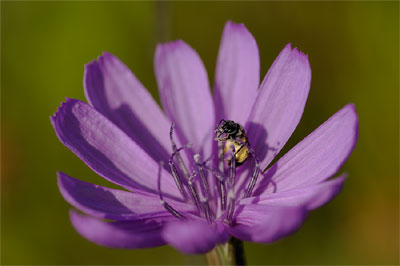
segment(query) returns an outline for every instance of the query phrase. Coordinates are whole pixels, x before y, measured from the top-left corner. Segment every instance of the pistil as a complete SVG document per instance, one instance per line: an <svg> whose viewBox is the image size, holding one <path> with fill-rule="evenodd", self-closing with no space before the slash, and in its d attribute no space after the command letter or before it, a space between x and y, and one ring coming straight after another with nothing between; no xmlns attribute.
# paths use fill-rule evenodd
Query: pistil
<svg viewBox="0 0 400 266"><path fill-rule="evenodd" d="M203 163L200 162L200 156L201 155L198 154L194 155L194 160L196 164L197 168L197 170L201 179L200 190L201 191L200 195L200 199L203 205L205 216L208 222L211 223L214 215L213 214L211 209L209 205L209 201L210 197L209 188L208 182L205 173Z"/></svg>
<svg viewBox="0 0 400 266"><path fill-rule="evenodd" d="M170 170L178 189L182 195L185 201L187 201L187 195L182 183L182 181L174 164L173 161L174 156L178 154L180 150L181 150L186 147L182 147L182 148L176 150L170 157L169 162Z"/></svg>
<svg viewBox="0 0 400 266"><path fill-rule="evenodd" d="M168 162L172 176L178 189L186 202L189 198L196 205L199 215L204 217L211 224L215 218L225 215L225 220L228 224L232 223L236 200L235 197L235 190L236 168L242 164L243 160L237 161L237 154L245 149L253 158L255 163L255 167L245 191L244 197L246 198L251 196L260 172L259 162L254 151L250 146L244 134L244 131L241 126L238 128L242 130L243 138L235 138L234 141L230 141L229 135L221 135L221 132L215 131L217 135L218 154L217 169L207 165L201 158L199 154L195 154L193 157L194 164L190 164L192 173L189 172L189 169L185 164L180 154L181 150L192 147L188 145L178 148L173 138L174 123L172 123L170 130L170 139L173 152L170 157ZM159 176L159 190L160 200L165 209L174 216L180 219L187 219L163 199L160 186L161 182ZM209 183L207 177L208 172L215 178L218 196L214 198L211 196ZM230 150L229 159L225 160L228 153L226 149ZM225 170L225 162L228 161L228 166ZM213 161L212 156L208 159ZM178 163L178 168L174 165ZM215 202L210 201L215 199Z"/></svg>
<svg viewBox="0 0 400 266"><path fill-rule="evenodd" d="M180 150L177 147L174 141L173 136L174 123L172 123L170 129L170 140L173 152L178 162L178 165L182 172L186 180L187 187L191 195L194 202L198 209L199 213L201 213L202 209L197 192L194 186L193 185L193 179L195 175L189 175L189 171L184 163L182 158L179 153ZM175 167L173 174L174 179L180 180L180 177ZM173 165L173 161L170 161L172 164Z"/></svg>
<svg viewBox="0 0 400 266"><path fill-rule="evenodd" d="M163 168L164 164L161 160L159 167L158 180L158 192L159 194L160 202L167 211L177 218L181 220L186 220L186 217L176 210L169 204L164 200L163 195L161 189L161 172Z"/></svg>
<svg viewBox="0 0 400 266"><path fill-rule="evenodd" d="M218 179L217 182L218 186L218 190L220 197L221 210L225 210L226 208L226 189L225 184L223 181L223 180ZM221 173L224 174L224 157L223 144L222 142L218 142L218 168Z"/></svg>
<svg viewBox="0 0 400 266"><path fill-rule="evenodd" d="M230 169L229 173L230 173L228 181L228 188L229 186L228 195L228 204L227 215L226 219L228 223L231 223L234 209L235 198L234 185L236 174L236 162L235 158L236 152L235 153L235 148L232 144L231 149Z"/></svg>

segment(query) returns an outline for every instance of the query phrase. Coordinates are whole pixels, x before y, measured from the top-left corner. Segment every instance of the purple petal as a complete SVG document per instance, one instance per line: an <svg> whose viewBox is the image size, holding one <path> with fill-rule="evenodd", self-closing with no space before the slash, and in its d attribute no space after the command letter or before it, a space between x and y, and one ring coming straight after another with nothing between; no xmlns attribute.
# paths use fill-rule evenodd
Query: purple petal
<svg viewBox="0 0 400 266"><path fill-rule="evenodd" d="M69 99L63 103L51 120L60 141L72 151L97 173L112 182L122 186L128 189L133 188L138 188L153 192L157 192L157 180L159 169L159 165L121 130L101 114L93 108L85 103L74 99ZM180 194L171 176L162 168L162 189L167 195L180 197Z"/></svg>
<svg viewBox="0 0 400 266"><path fill-rule="evenodd" d="M185 142L189 142L195 145L194 148L197 149L206 144L211 146L211 135L215 126L214 119L214 109L210 92L207 74L203 64L197 53L187 44L181 40L157 46L155 58L155 71L160 93L160 97L166 112L170 119L177 123L177 132L180 133L179 137Z"/></svg>
<svg viewBox="0 0 400 266"><path fill-rule="evenodd" d="M233 227L228 227L227 230L234 236L242 240L263 243L270 243L295 232L303 223L306 217L306 211L301 207L294 207L270 206L250 204L248 205L242 205L238 207L234 215L235 218Z"/></svg>
<svg viewBox="0 0 400 266"><path fill-rule="evenodd" d="M257 195L266 191L266 193L273 192L285 191L296 188L304 187L322 182L335 174L346 160L354 148L358 137L358 121L357 114L353 105L349 104L344 107L330 118L294 147L267 171L263 179L257 186L254 195Z"/></svg>
<svg viewBox="0 0 400 266"><path fill-rule="evenodd" d="M215 103L215 107L217 114L217 121L223 118L233 120L244 125L248 117L256 96L259 83L260 68L258 47L255 40L251 34L243 24L236 24L228 21L225 26L218 55L216 70L214 95Z"/></svg>
<svg viewBox="0 0 400 266"><path fill-rule="evenodd" d="M260 160L262 167L266 167L285 144L297 125L302 115L303 111L310 87L311 77L311 71L307 56L295 48L292 50L290 45L287 45L282 51L272 65L262 83L253 109L249 117L249 121L246 126L249 141Z"/></svg>
<svg viewBox="0 0 400 266"><path fill-rule="evenodd" d="M104 55L99 57L97 61L93 61L86 66L84 82L85 88L85 93L88 100L96 109L118 126L140 146L144 150L157 161L164 160L168 158L170 152L169 129L170 124L161 110L148 91L143 86L126 65L125 65L116 57L108 53L104 53Z"/></svg>
<svg viewBox="0 0 400 266"><path fill-rule="evenodd" d="M100 245L115 248L125 248L132 249L156 247L166 244L164 240L162 239L161 234L164 224L160 222L144 220L111 222L107 222L88 216L82 215L74 211L70 211L70 216L72 224L79 234L90 241Z"/></svg>
<svg viewBox="0 0 400 266"><path fill-rule="evenodd" d="M131 192L108 188L78 180L60 172L58 174L58 183L61 193L67 202L82 211L95 217L116 220L128 220L172 216L162 205L158 196L138 190ZM196 211L192 205L179 202L169 199L168 202L177 210L181 212L194 212Z"/></svg>
<svg viewBox="0 0 400 266"><path fill-rule="evenodd" d="M337 178L317 184L301 188L294 189L282 192L273 193L268 194L266 193L259 196L244 199L240 201L240 205L252 204L274 206L304 206L308 210L312 210L318 208L333 199L341 190L346 177L345 174Z"/></svg>
<svg viewBox="0 0 400 266"><path fill-rule="evenodd" d="M213 249L216 244L220 242L221 238L220 234L214 225L209 225L206 221L198 220L192 220L184 222L172 222L167 224L164 229L163 233L163 237L166 242L171 245L178 250L184 253L195 254L201 253L205 253Z"/></svg>

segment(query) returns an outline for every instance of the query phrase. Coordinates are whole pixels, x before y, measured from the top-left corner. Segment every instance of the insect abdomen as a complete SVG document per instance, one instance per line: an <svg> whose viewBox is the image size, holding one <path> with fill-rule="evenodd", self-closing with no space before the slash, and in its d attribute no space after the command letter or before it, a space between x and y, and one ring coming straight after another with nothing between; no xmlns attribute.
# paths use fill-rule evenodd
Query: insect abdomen
<svg viewBox="0 0 400 266"><path fill-rule="evenodd" d="M247 147L236 141L232 140L227 140L225 144L224 153L225 154L231 150L231 147L233 144L235 152L235 156L236 166L239 166L245 162L248 157L249 153L249 151ZM243 143L248 143L247 139L244 137L241 138L241 139Z"/></svg>

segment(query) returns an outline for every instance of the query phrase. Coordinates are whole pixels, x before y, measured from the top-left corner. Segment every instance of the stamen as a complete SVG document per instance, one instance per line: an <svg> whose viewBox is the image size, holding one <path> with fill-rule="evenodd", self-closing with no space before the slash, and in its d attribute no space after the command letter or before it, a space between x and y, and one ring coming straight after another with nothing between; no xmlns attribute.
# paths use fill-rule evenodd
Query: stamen
<svg viewBox="0 0 400 266"><path fill-rule="evenodd" d="M194 155L194 160L197 166L199 174L201 179L201 183L200 188L201 188L200 199L203 204L203 207L205 215L207 220L211 223L213 218L213 214L210 208L209 203L208 201L210 197L209 188L208 182L204 171L204 166L200 161L200 156L201 155L198 154Z"/></svg>
<svg viewBox="0 0 400 266"><path fill-rule="evenodd" d="M255 161L255 167L252 176L246 189L245 198L246 198L250 197L254 188L260 172L261 170L259 164L259 162L255 154L255 152L248 144L244 143L242 143L242 145L246 145L247 148L250 154L251 154Z"/></svg>
<svg viewBox="0 0 400 266"><path fill-rule="evenodd" d="M161 161L159 166L158 181L158 190L160 201L160 202L167 211L177 218L182 220L186 220L186 216L185 218L181 213L176 210L169 204L163 199L163 196L161 190L161 171L163 168L164 163Z"/></svg>
<svg viewBox="0 0 400 266"><path fill-rule="evenodd" d="M187 200L187 195L182 183L182 181L180 177L174 164L173 165L173 160L174 156L178 154L180 150L187 148L190 148L190 145L185 145L185 146L178 149L172 153L169 160L169 164L171 171L171 173L177 186L185 201Z"/></svg>
<svg viewBox="0 0 400 266"><path fill-rule="evenodd" d="M207 179L205 174L203 165L200 162L200 156L201 155L198 154L194 155L194 160L197 166L200 177L202 182L202 187L201 185L202 191L206 199L210 198L209 197L209 187Z"/></svg>
<svg viewBox="0 0 400 266"><path fill-rule="evenodd" d="M180 178L176 168L174 164L170 160L169 164L171 172L171 173L178 188L178 189L184 198L185 202L187 200L187 196L186 192L183 187L183 185Z"/></svg>
<svg viewBox="0 0 400 266"><path fill-rule="evenodd" d="M185 165L181 156L180 155L176 145L173 139L173 131L175 124L173 123L171 123L170 132L170 139L173 151L174 152L178 162L178 165L181 170L183 174L186 179L187 181L189 177L189 172Z"/></svg>
<svg viewBox="0 0 400 266"><path fill-rule="evenodd" d="M218 186L218 191L220 195L221 209L221 210L225 210L226 208L226 188L224 182L221 180L217 180ZM224 158L223 144L222 142L218 142L218 168L221 173L224 173L224 162L223 158Z"/></svg>
<svg viewBox="0 0 400 266"><path fill-rule="evenodd" d="M218 180L222 182L225 181L225 177L224 179L222 172L221 174L219 171L212 168L208 166L203 164L204 169L205 169L211 172Z"/></svg>
<svg viewBox="0 0 400 266"><path fill-rule="evenodd" d="M235 176L236 172L235 170L236 166L236 162L235 157L236 156L235 149L234 145L230 145L232 146L230 147L232 151L230 163L230 170L229 181L232 186L234 183Z"/></svg>
<svg viewBox="0 0 400 266"><path fill-rule="evenodd" d="M234 189L234 185L236 173L236 170L235 149L234 145L231 145L232 155L231 153L230 166L230 173L228 182L229 186L228 197L228 207L226 220L227 220L229 224L232 220L233 213L234 209L234 200L235 196Z"/></svg>
<svg viewBox="0 0 400 266"><path fill-rule="evenodd" d="M187 184L188 184L189 192L190 190L191 194L193 199L200 213L201 213L202 209L202 205L200 203L198 195L194 186L193 185L193 181L196 174L194 171L191 176L190 174Z"/></svg>
<svg viewBox="0 0 400 266"><path fill-rule="evenodd" d="M193 179L196 174L189 175L189 172L184 163L182 158L179 153L180 150L177 147L174 141L173 136L173 131L175 124L171 122L170 133L170 139L173 151L173 153L172 158L174 155L177 159L179 168L180 168L186 180L187 184L187 186L197 207L199 212L201 213L202 207L199 200L196 190L193 185ZM175 174L174 180L175 178L180 180L178 172L177 172L175 167L174 166L170 169L174 168L173 173L174 176ZM170 159L170 163L173 165L172 161Z"/></svg>
<svg viewBox="0 0 400 266"><path fill-rule="evenodd" d="M210 224L212 223L213 219L214 218L210 207L208 201L204 202L203 203L204 208L205 216L207 220Z"/></svg>
<svg viewBox="0 0 400 266"><path fill-rule="evenodd" d="M260 171L259 166L258 168L257 164L254 170L250 181L247 188L246 187L246 191L245 198L246 198L250 197L255 186L257 179L259 175Z"/></svg>

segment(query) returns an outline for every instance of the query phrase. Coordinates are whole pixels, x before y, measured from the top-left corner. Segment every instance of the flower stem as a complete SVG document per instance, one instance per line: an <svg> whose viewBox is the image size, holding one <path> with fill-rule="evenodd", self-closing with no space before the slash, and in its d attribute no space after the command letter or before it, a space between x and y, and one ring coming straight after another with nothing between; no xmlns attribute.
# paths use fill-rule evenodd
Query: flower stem
<svg viewBox="0 0 400 266"><path fill-rule="evenodd" d="M233 237L226 243L221 245L217 245L215 248L205 255L207 264L215 266L220 265L246 265L245 257L244 253L243 242L240 240Z"/></svg>

